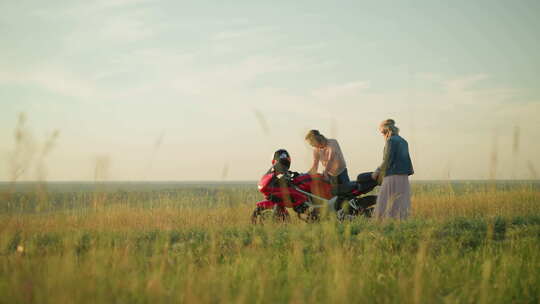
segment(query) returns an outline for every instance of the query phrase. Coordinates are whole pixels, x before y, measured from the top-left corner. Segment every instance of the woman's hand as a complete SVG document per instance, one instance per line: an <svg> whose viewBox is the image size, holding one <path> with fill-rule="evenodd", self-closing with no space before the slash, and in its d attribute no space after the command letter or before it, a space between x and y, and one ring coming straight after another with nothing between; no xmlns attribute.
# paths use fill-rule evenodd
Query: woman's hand
<svg viewBox="0 0 540 304"><path fill-rule="evenodd" d="M376 171L371 174L371 178L376 181L377 181L379 174L379 173L380 172Z"/></svg>
<svg viewBox="0 0 540 304"><path fill-rule="evenodd" d="M328 173L327 172L323 172L323 178L324 180L329 182L330 181L330 177Z"/></svg>

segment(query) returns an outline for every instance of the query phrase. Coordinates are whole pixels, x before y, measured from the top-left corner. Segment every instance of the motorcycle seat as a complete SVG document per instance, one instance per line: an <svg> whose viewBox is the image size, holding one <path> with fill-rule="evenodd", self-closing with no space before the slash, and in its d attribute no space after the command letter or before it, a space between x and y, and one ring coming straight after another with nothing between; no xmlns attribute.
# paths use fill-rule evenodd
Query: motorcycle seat
<svg viewBox="0 0 540 304"><path fill-rule="evenodd" d="M332 190L332 194L339 196L345 196L353 194L355 195L367 193L371 191L377 186L377 182L373 180L366 180L361 182L356 182L356 181L338 185ZM356 191L358 193L352 193Z"/></svg>
<svg viewBox="0 0 540 304"><path fill-rule="evenodd" d="M358 189L358 183L356 182L348 182L350 183L341 184L337 185L333 190L333 194L340 196L342 195L346 195L352 193L353 191Z"/></svg>

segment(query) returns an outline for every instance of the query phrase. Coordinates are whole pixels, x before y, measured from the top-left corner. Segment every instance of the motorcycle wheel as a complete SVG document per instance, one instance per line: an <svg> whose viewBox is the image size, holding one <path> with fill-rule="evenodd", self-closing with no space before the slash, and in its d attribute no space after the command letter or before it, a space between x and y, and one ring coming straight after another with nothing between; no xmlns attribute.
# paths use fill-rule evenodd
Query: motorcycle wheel
<svg viewBox="0 0 540 304"><path fill-rule="evenodd" d="M290 217L287 211L282 207L276 206L271 209L256 207L251 216L251 220L253 224L262 224L269 221L276 222L285 222L289 221Z"/></svg>
<svg viewBox="0 0 540 304"><path fill-rule="evenodd" d="M297 213L299 219L307 223L312 223L316 222L320 220L319 212L318 209L309 209L302 213Z"/></svg>
<svg viewBox="0 0 540 304"><path fill-rule="evenodd" d="M339 221L352 220L359 216L363 216L367 218L371 218L374 210L374 205L376 204L377 196L373 195L368 195L370 196L358 197L353 199L349 201L343 201L340 207L337 211L337 217Z"/></svg>

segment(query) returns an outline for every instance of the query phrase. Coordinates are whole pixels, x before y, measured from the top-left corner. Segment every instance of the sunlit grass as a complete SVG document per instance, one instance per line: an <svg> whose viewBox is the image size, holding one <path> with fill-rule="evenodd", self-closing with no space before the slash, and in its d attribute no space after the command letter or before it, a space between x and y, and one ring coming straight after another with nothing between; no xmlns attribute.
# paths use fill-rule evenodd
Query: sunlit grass
<svg viewBox="0 0 540 304"><path fill-rule="evenodd" d="M157 302L180 303L278 303L287 302L344 303L348 302L405 303L539 303L540 286L540 192L533 186L526 184L499 189L493 185L414 185L413 216L405 222L379 222L363 219L340 224L330 217L312 225L294 220L287 224L250 225L249 215L260 197L255 188L243 187L209 188L199 187L162 191L97 191L48 193L46 202L34 192L12 194L4 203L0 216L0 303L137 303Z"/></svg>

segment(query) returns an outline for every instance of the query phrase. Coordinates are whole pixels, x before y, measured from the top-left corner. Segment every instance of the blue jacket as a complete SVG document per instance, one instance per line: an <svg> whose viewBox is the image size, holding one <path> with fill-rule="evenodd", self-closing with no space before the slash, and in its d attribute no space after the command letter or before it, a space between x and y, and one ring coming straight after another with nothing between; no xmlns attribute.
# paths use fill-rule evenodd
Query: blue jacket
<svg viewBox="0 0 540 304"><path fill-rule="evenodd" d="M407 141L398 135L392 135L387 141L384 150L384 155L382 165L376 170L380 172L379 176L382 177L393 175L410 175L414 174L412 163L409 153L408 145Z"/></svg>

